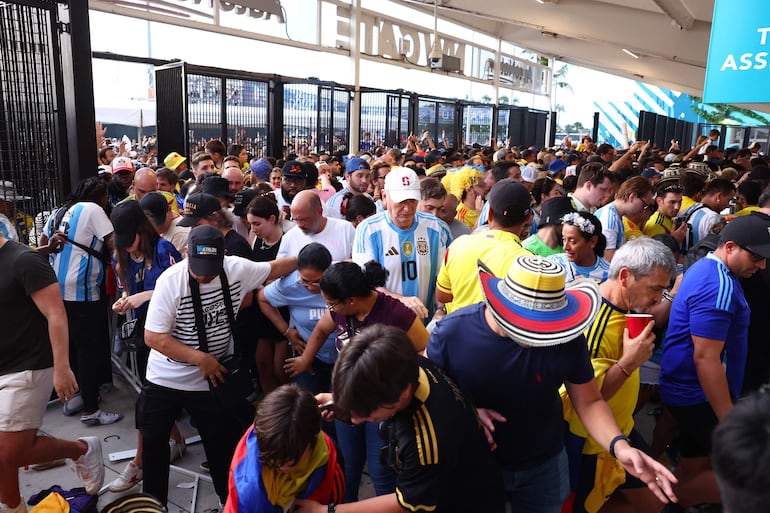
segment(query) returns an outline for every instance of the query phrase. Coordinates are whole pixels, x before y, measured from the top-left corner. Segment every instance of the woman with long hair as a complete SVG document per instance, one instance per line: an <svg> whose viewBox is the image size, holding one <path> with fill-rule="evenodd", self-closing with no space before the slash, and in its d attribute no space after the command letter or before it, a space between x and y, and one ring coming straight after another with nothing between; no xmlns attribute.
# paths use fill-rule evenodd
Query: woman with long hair
<svg viewBox="0 0 770 513"><path fill-rule="evenodd" d="M249 316L250 336L244 339L244 354L254 354L257 373L261 390L265 394L290 381L282 368L288 353L288 343L286 337L259 309ZM256 197L248 204L246 217L251 228L252 242L252 249L255 261L270 261L276 258L284 232L282 217L272 194L268 193ZM244 305L257 305L257 292L245 298ZM287 324L290 318L288 307L281 307L278 312Z"/></svg>
<svg viewBox="0 0 770 513"><path fill-rule="evenodd" d="M565 253L549 256L548 258L557 261L565 268L566 276L566 282L570 282L581 277L592 279L599 283L607 279L610 264L602 257L606 244L606 239L602 232L601 222L592 214L585 211L568 213L562 219L562 234Z"/></svg>
<svg viewBox="0 0 770 513"><path fill-rule="evenodd" d="M115 229L114 236L115 253L113 261L121 292L120 296L112 306L113 311L122 315L130 314L136 321L135 328L142 335L148 303L152 296L156 281L163 271L183 259L172 243L161 237L137 201L129 200L118 204L112 209L111 220ZM128 490L142 480L143 459L142 454L142 438L139 433L136 456L127 465L123 471L109 486L109 492L119 492ZM144 336L140 336L135 348L138 374L144 380L149 349L142 341ZM172 431L171 452L172 461L181 456L185 450L184 440L175 425Z"/></svg>
<svg viewBox="0 0 770 513"><path fill-rule="evenodd" d="M327 310L318 322L300 356L288 359L284 368L293 377L311 368L314 359L329 335L336 332L335 342L338 351L365 327L375 324L383 324L400 328L406 332L417 352L423 351L428 342L428 333L417 315L399 301L376 290L385 283L387 272L375 261L366 264L364 269L352 262L340 262L333 265L324 272L320 282L320 288ZM395 488L395 472L380 461L379 452L383 444L379 434L378 423L365 423L353 426L335 420L338 443L344 458L346 483L345 502L352 502L358 500L358 490L364 464L368 461L368 468L377 496L392 493Z"/></svg>

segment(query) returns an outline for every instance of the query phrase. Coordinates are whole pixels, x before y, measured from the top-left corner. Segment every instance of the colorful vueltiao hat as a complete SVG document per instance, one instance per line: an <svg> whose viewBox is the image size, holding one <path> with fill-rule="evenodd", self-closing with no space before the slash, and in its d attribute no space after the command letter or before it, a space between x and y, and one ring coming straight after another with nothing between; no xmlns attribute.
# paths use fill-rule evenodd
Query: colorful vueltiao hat
<svg viewBox="0 0 770 513"><path fill-rule="evenodd" d="M575 280L565 288L565 270L560 264L538 256L521 256L516 258L505 279L496 278L479 259L478 263L479 275L486 304L496 321L511 339L523 346L532 347L554 346L568 342L581 335L584 330L594 319L601 303L601 296L597 285L591 280Z"/></svg>

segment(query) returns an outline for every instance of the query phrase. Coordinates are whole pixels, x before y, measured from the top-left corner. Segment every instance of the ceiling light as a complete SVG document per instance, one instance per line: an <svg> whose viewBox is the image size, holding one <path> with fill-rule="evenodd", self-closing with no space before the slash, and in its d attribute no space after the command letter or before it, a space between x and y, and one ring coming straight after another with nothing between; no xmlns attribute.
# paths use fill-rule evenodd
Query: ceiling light
<svg viewBox="0 0 770 513"><path fill-rule="evenodd" d="M638 55L634 53L627 49L623 48L622 51L632 57L636 59L640 58L639 57Z"/></svg>

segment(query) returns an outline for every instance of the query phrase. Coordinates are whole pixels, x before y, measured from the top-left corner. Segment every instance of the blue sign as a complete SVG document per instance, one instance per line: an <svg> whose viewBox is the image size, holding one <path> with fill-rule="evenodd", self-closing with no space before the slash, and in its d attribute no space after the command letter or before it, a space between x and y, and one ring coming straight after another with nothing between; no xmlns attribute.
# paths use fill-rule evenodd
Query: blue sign
<svg viewBox="0 0 770 513"><path fill-rule="evenodd" d="M767 9L768 5L767 0L715 0L714 10L703 98L704 103L770 103L770 21Z"/></svg>

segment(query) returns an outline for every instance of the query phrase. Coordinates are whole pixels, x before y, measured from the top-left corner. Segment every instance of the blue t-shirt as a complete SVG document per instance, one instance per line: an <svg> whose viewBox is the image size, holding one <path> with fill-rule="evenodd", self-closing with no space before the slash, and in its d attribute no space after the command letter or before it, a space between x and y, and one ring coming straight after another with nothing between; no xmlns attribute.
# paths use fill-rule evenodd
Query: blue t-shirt
<svg viewBox="0 0 770 513"><path fill-rule="evenodd" d="M557 455L563 449L565 429L559 389L564 382L583 384L592 380L594 376L585 338L581 335L568 343L543 348L525 348L507 337L498 335L490 329L484 315L486 304L478 303L457 310L440 321L432 332L427 349L427 356L453 378L477 407L494 409L506 418L508 422L496 423L494 438L498 447L493 453L504 470L521 470L531 468Z"/></svg>
<svg viewBox="0 0 770 513"><path fill-rule="evenodd" d="M146 267L144 261L138 262L129 257L128 262L128 283L120 283L129 295L132 295L142 291L154 290L157 279L167 268L182 260L182 256L170 242L164 239L159 238L154 252L152 264L149 268ZM139 316L145 314L148 302L136 309L135 315ZM115 266L115 262L113 258L113 266Z"/></svg>
<svg viewBox="0 0 770 513"><path fill-rule="evenodd" d="M290 325L298 330L301 337L307 342L317 323L323 316L327 309L325 301L320 293L315 294L310 292L306 287L299 282L299 271L294 272L266 286L264 290L265 297L272 306L277 307L288 306L291 318ZM336 361L337 353L335 345L336 333L331 333L315 357L326 363L332 363Z"/></svg>
<svg viewBox="0 0 770 513"><path fill-rule="evenodd" d="M699 381L693 357L694 347L691 336L697 336L726 342L721 357L726 374L730 395L735 399L739 397L746 363L748 332L750 310L740 284L721 259L710 253L693 265L685 274L672 306L661 361L660 394L664 403L673 406L687 406L705 403L707 399Z"/></svg>

